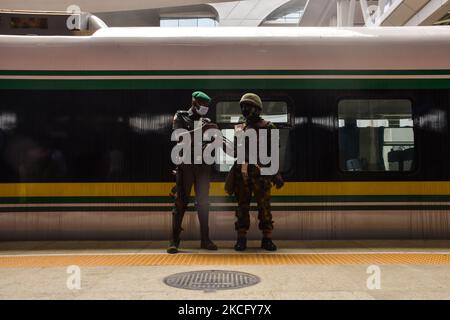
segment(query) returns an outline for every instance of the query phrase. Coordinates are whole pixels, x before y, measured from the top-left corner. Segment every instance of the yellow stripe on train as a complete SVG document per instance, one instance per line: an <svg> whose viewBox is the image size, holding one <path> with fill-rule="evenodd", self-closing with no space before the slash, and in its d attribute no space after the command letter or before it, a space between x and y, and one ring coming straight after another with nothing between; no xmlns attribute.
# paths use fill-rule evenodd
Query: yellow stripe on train
<svg viewBox="0 0 450 320"><path fill-rule="evenodd" d="M0 184L0 197L88 197L115 196L119 197L130 196L168 196L175 183L12 183L10 184ZM340 195L450 195L450 181L429 182L415 181L413 182L294 182L286 183L284 187L280 190L272 189L272 194L278 196L310 196L319 195L323 196ZM210 196L226 196L222 183L212 183Z"/></svg>

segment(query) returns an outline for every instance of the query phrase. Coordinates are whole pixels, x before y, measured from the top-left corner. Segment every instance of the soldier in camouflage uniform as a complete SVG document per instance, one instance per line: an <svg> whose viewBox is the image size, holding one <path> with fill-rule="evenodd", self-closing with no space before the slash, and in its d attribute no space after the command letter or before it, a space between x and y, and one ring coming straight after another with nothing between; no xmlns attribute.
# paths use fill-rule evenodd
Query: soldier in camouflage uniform
<svg viewBox="0 0 450 320"><path fill-rule="evenodd" d="M235 246L235 251L244 251L247 246L247 240L246 235L250 225L250 215L249 215L252 193L254 194L258 209L259 229L262 230L263 235L261 247L269 251L274 251L278 249L272 241L272 236L273 224L270 206L270 195L272 183L279 189L283 186L284 182L279 173L273 176L267 176L261 175L260 169L261 165L248 163L248 155L246 155L246 162L242 164L235 164L231 170L230 174L233 178L232 189L237 199L238 205L236 212L236 219L235 227L237 231L237 242ZM268 139L270 137L270 129L276 129L275 125L261 118L262 104L260 97L255 94L248 93L241 98L240 103L242 113L246 120L245 123L236 126L234 131L253 129L257 132L261 129L269 129ZM270 138L267 145L270 146ZM257 137L259 140L259 133Z"/></svg>

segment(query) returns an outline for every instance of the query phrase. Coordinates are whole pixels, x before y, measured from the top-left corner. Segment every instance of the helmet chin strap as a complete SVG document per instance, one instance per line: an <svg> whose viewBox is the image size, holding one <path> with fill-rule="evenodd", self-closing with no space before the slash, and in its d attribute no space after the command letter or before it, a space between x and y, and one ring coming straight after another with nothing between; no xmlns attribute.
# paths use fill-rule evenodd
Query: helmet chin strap
<svg viewBox="0 0 450 320"><path fill-rule="evenodd" d="M246 122L252 122L260 119L260 116L256 114L251 114L253 115L249 115L246 119Z"/></svg>

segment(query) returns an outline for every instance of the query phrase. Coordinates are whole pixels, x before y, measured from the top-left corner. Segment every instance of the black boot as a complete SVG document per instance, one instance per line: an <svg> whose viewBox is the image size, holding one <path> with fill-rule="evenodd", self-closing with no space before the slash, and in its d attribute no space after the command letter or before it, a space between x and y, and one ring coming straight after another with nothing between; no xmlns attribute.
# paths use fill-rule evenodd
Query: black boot
<svg viewBox="0 0 450 320"><path fill-rule="evenodd" d="M245 251L247 247L247 237L246 239L247 230L242 228L238 228L238 225L236 225L237 233L237 241L234 247L235 251Z"/></svg>
<svg viewBox="0 0 450 320"><path fill-rule="evenodd" d="M168 248L167 249L167 253L172 254L178 253L179 251L180 239L180 235L183 230L181 226L182 226L182 222L184 214L184 211L178 211L176 207L173 209L172 216L173 214L172 221L172 237Z"/></svg>
<svg viewBox="0 0 450 320"><path fill-rule="evenodd" d="M203 249L210 250L215 251L213 250L218 250L217 244L216 246L209 238L206 239L202 239L201 242L201 248Z"/></svg>
<svg viewBox="0 0 450 320"><path fill-rule="evenodd" d="M217 245L212 242L209 237L209 232L208 228L202 228L201 237L201 249L204 249L213 251L218 250L218 249Z"/></svg>
<svg viewBox="0 0 450 320"><path fill-rule="evenodd" d="M218 249L217 245L212 242L209 237L208 215L208 211L205 209L200 209L199 212L200 234L201 232L201 249L204 249L213 251L218 250Z"/></svg>
<svg viewBox="0 0 450 320"><path fill-rule="evenodd" d="M179 251L178 247L179 249L180 239L178 238L170 241L169 247L167 249L167 253L171 254L175 254L179 252Z"/></svg>
<svg viewBox="0 0 450 320"><path fill-rule="evenodd" d="M277 250L277 246L273 243L272 239L263 237L261 244L261 248L262 248L268 251L275 251Z"/></svg>
<svg viewBox="0 0 450 320"><path fill-rule="evenodd" d="M237 241L234 247L235 251L245 251L247 247L247 238L245 237L238 237Z"/></svg>

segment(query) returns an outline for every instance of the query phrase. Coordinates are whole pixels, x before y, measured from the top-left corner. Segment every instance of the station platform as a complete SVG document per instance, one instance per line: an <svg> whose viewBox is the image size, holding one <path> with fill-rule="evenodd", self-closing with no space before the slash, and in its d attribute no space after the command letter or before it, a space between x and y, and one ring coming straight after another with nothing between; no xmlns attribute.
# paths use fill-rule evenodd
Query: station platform
<svg viewBox="0 0 450 320"><path fill-rule="evenodd" d="M394 241L378 240L356 241L275 241L280 249L273 253L259 249L260 241L249 241L249 249L243 253L237 253L232 248L234 243L230 241L217 241L220 251L210 252L199 249L199 241L182 241L182 253L174 255L165 254L167 242L95 242L91 241L63 242L0 242L0 299L200 299L394 299L450 299L450 241ZM177 274L197 271L206 272L229 271L245 273L258 280L255 284L247 287L197 290L173 287L167 278ZM79 286L71 286L74 274L73 267L78 268Z"/></svg>

